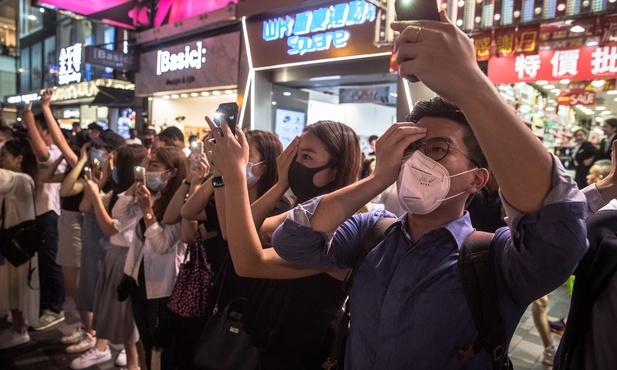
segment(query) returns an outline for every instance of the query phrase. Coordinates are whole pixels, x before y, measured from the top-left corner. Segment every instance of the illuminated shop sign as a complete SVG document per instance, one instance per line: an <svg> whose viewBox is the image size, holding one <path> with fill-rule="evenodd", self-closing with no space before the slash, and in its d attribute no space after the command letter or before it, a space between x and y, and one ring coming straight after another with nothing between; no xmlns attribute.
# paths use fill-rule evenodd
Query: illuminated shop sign
<svg viewBox="0 0 617 370"><path fill-rule="evenodd" d="M328 50L332 48L343 48L347 46L350 36L348 28L368 22L373 22L377 14L377 9L375 5L363 0L357 0L308 11L267 20L263 22L262 33L262 39L267 42L286 38L288 47L287 55L303 55L311 52Z"/></svg>
<svg viewBox="0 0 617 370"><path fill-rule="evenodd" d="M563 79L590 80L604 78L617 78L617 46L609 46L597 47L585 46L578 48L563 50L542 50L535 54L520 54L512 57L490 58L488 65L488 76L491 81L496 84L520 82L531 82L539 80L546 80L551 81Z"/></svg>
<svg viewBox="0 0 617 370"><path fill-rule="evenodd" d="M157 50L157 75L161 75L166 72L175 71L192 68L197 70L201 70L202 64L206 62L206 49L203 45L202 41L196 41L194 50L190 45L185 46L183 51L175 53L165 50Z"/></svg>
<svg viewBox="0 0 617 370"><path fill-rule="evenodd" d="M59 85L65 85L74 82L81 82L82 46L81 44L74 44L76 45L61 49L59 59L59 64L58 81Z"/></svg>
<svg viewBox="0 0 617 370"><path fill-rule="evenodd" d="M9 104L19 104L23 103L27 104L27 103L39 100L40 96L36 93L29 93L31 94L27 94L12 96L8 96L5 101Z"/></svg>

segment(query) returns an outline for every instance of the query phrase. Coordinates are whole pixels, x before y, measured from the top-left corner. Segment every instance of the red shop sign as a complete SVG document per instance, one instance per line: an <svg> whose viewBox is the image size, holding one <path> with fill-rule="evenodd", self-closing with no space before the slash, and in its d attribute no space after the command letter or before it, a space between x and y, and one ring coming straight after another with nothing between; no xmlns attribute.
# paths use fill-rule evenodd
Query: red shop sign
<svg viewBox="0 0 617 370"><path fill-rule="evenodd" d="M595 91L581 90L574 90L560 93L557 99L557 104L565 106L574 106L578 105L591 106L595 105L596 93Z"/></svg>
<svg viewBox="0 0 617 370"><path fill-rule="evenodd" d="M488 77L495 84L522 82L532 82L540 80L546 80L551 81L563 79L590 80L604 78L617 78L617 46L589 47L585 46L580 48L573 48L562 50L543 50L536 54L520 54L509 57L491 58L488 64Z"/></svg>

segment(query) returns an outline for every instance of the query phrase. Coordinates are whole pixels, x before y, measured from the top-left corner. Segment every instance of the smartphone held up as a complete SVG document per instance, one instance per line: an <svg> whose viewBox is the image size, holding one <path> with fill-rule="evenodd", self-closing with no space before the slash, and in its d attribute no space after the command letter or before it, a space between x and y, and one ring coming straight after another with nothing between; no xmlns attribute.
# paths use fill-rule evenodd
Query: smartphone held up
<svg viewBox="0 0 617 370"><path fill-rule="evenodd" d="M141 166L135 166L134 169L134 179L136 186L144 185L145 183L145 168Z"/></svg>
<svg viewBox="0 0 617 370"><path fill-rule="evenodd" d="M201 160L201 156L204 152L204 143L201 141L195 141L190 143L190 150L191 152L189 157L191 170L198 168Z"/></svg>
<svg viewBox="0 0 617 370"><path fill-rule="evenodd" d="M235 130L237 125L237 121L239 108L238 103L234 102L220 104L215 113L214 118L214 122L219 128L223 118L227 123L233 134L235 134Z"/></svg>
<svg viewBox="0 0 617 370"><path fill-rule="evenodd" d="M439 9L436 0L395 0L395 6L396 18L398 21L421 20L431 20L438 21L440 20ZM417 82L420 80L414 75L405 76L405 78L411 82Z"/></svg>

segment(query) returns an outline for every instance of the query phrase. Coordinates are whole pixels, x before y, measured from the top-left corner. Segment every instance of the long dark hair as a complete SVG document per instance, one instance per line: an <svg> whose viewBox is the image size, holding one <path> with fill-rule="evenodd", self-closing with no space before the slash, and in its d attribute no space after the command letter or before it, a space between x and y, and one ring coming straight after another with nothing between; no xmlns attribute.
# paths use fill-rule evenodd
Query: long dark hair
<svg viewBox="0 0 617 370"><path fill-rule="evenodd" d="M124 146L116 150L115 161L115 165L118 176L118 183L112 182L112 196L107 210L111 210L118 198L118 194L119 194L127 190L134 182L134 167L139 165L146 156L147 154L147 150L143 145L135 144Z"/></svg>
<svg viewBox="0 0 617 370"><path fill-rule="evenodd" d="M21 165L22 172L28 175L34 180L35 186L38 190L38 169L36 157L32 149L30 144L27 140L21 139L14 139L6 142L4 147L11 155L16 156L22 156L22 160Z"/></svg>
<svg viewBox="0 0 617 370"><path fill-rule="evenodd" d="M323 143L331 158L332 167L336 169L336 173L334 181L329 186L327 192L338 190L357 181L359 177L361 169L362 159L359 139L354 130L342 123L333 121L320 121L308 126L303 131L310 132L318 138Z"/></svg>
<svg viewBox="0 0 617 370"><path fill-rule="evenodd" d="M155 156L164 166L168 170L177 170L176 174L173 178L169 179L169 182L161 192L161 196L153 205L153 210L155 215L158 220L162 220L166 209L173 196L186 177L187 171L187 163L186 156L180 148L166 146L159 149L151 155Z"/></svg>
<svg viewBox="0 0 617 370"><path fill-rule="evenodd" d="M277 136L270 132L258 130L247 131L246 135L249 146L255 146L261 156L261 160L264 161L265 171L256 184L258 198L264 194L275 184L278 179L278 174L276 161L277 157L283 152L282 146Z"/></svg>

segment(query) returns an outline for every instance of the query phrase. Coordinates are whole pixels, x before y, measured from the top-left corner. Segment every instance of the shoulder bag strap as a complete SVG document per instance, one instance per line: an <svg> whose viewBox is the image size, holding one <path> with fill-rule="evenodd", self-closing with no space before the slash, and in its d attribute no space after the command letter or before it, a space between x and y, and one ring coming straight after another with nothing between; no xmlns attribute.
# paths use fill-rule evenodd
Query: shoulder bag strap
<svg viewBox="0 0 617 370"><path fill-rule="evenodd" d="M502 316L498 297L499 293L496 280L494 261L491 245L494 234L484 232L474 231L464 241L460 254L459 265L464 292L478 331L479 335L475 342L460 349L459 356L462 360L467 360L483 349L487 350L491 356L493 364L493 369L507 369L510 363L503 345L505 341L505 322Z"/></svg>
<svg viewBox="0 0 617 370"><path fill-rule="evenodd" d="M359 253L352 267L348 272L345 279L342 284L343 289L348 296L357 270L369 253L384 239L386 229L397 220L394 218L381 218L368 230L363 239L359 249ZM345 345L350 322L349 301L349 296L345 303L344 312L339 322L336 335L332 347L330 355L326 361L321 367L325 370L329 370L336 366L338 362L344 345Z"/></svg>

